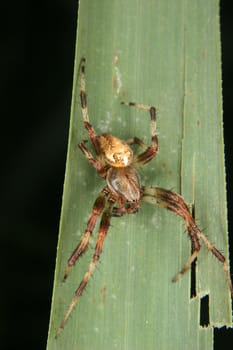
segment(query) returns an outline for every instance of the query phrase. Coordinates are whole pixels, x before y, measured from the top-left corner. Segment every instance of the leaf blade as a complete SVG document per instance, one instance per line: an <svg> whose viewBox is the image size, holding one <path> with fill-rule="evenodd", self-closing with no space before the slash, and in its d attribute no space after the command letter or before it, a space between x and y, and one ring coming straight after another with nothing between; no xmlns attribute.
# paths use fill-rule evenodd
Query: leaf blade
<svg viewBox="0 0 233 350"><path fill-rule="evenodd" d="M216 175L216 164L220 165L219 184L214 192L210 191L208 182L202 173L196 182L198 167L205 169L205 157L201 150L206 149L209 153L214 143L208 143L205 135L210 128L208 122L215 115L214 129L211 124L212 140L217 136L222 149L219 37L217 17L218 1L210 1L193 3L182 1L171 2L167 1L127 2L102 0L81 2L80 6L69 143L58 252L50 330L47 349L66 348L67 342L70 349L109 349L115 347L119 349L184 348L196 349L202 345L206 349L212 349L213 328L199 329L200 297L205 291L215 293L210 306L211 323L218 325L225 323L230 324L228 291L222 293L225 277L220 266L203 250L200 257L198 297L190 300L190 277L188 273L178 284L172 284L171 279L183 265L190 253L190 244L183 234L183 224L173 215L160 209L144 204L137 215L121 218L114 218L105 243L100 265L61 336L54 341L54 334L78 284L84 274L93 252L93 245L73 270L69 279L65 284L61 283L67 259L78 241L95 198L104 185L84 158L77 150L76 144L87 137L83 129L79 100L78 64L81 56L87 57L87 81L88 105L91 122L99 133L109 131L125 140L135 135L150 143L149 118L144 112L120 106L121 99L156 105L158 111L159 153L155 161L140 171L144 183L180 191L189 203L195 202L197 216L203 226L208 225L210 238L219 246L226 245L226 221L224 190L224 169L221 152L216 146L217 161L212 159L211 174ZM206 218L211 218L219 216L223 219L212 237L213 227ZM223 193L218 209L212 207L213 198ZM210 51L203 64L202 48L206 45ZM212 281L206 277L213 267L217 272ZM216 286L217 277L221 280L220 287ZM203 98L205 90L210 92ZM221 208L221 215L215 214ZM219 237L219 230L225 234ZM198 119L202 127L197 126Z"/></svg>

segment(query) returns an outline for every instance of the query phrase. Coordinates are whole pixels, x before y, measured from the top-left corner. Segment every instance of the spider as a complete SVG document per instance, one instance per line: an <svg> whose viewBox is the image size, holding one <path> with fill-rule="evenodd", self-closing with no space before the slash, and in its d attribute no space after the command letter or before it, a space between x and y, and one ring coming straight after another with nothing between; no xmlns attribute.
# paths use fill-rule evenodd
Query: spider
<svg viewBox="0 0 233 350"><path fill-rule="evenodd" d="M162 188L142 185L136 168L142 167L155 158L158 150L158 138L156 132L156 107L130 102L120 102L126 106L133 106L137 108L143 109L149 112L151 124L151 146L147 146L143 141L136 137L134 137L126 141L120 139L111 134L104 133L98 136L89 121L87 102L85 72L85 58L82 58L80 63L81 79L80 96L83 121L96 155L95 158L86 147L86 141L82 141L79 145L79 147L89 162L106 182L105 186L99 194L95 201L84 232L77 246L71 255L68 261L64 278L66 280L72 267L80 257L88 248L97 219L102 214L93 257L83 278L77 289L65 315L57 331L56 336L60 334L90 279L100 258L103 246L110 224L111 217L121 217L126 214L132 214L137 212L140 207L142 201L148 202L154 205L158 205L171 211L184 219L187 232L192 244L192 253L183 267L173 279L173 283L179 280L188 269L197 257L200 250L200 245L199 240L201 240L211 252L221 263L225 272L231 295L233 299L233 289L229 269L225 257L210 242L201 231L198 227L187 205L184 200L180 195L168 190ZM135 144L142 148L143 152L134 156L131 145Z"/></svg>

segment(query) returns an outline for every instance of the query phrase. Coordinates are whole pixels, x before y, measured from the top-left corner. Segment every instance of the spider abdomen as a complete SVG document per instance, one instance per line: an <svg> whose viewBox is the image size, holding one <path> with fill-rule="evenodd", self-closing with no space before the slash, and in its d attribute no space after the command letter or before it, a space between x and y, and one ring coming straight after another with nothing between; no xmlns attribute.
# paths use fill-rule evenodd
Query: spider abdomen
<svg viewBox="0 0 233 350"><path fill-rule="evenodd" d="M111 168L108 170L106 178L107 184L112 193L117 195L118 196L120 195L122 198L128 202L135 202L140 200L141 194L141 187L139 175L135 169L131 167L125 167L121 168Z"/></svg>

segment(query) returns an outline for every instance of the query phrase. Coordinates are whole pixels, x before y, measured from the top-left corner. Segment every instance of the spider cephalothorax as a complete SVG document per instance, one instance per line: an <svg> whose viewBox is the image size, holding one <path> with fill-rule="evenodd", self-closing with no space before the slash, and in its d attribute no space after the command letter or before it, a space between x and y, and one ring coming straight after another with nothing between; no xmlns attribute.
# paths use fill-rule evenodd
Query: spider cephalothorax
<svg viewBox="0 0 233 350"><path fill-rule="evenodd" d="M223 267L232 297L233 297L233 289L229 269L225 258L209 241L198 227L187 205L184 200L180 195L165 189L149 186L142 186L138 175L137 168L143 166L155 157L158 149L158 139L156 133L156 111L155 107L131 102L122 102L123 105L135 107L149 111L151 122L151 146L147 146L144 142L137 137L124 141L110 134L97 135L89 120L87 106L87 102L85 84L85 59L83 58L80 63L81 73L81 88L80 95L83 118L84 125L87 131L95 152L95 158L86 147L84 141L79 144L80 149L101 177L106 181L106 185L100 193L95 201L84 232L77 246L69 258L66 269L64 280L68 277L71 268L88 247L98 217L102 214L93 257L85 274L75 293L70 305L57 331L56 336L61 332L70 315L93 273L101 255L103 244L109 228L111 217L115 216L119 217L128 214L135 213L138 209L142 201L148 202L154 205L158 205L169 210L183 218L192 244L192 254L186 263L180 271L172 280L177 281L188 270L200 251L200 245L199 240L201 240L212 253L222 263ZM134 155L130 145L135 144L142 148L143 152L139 154Z"/></svg>
<svg viewBox="0 0 233 350"><path fill-rule="evenodd" d="M130 166L133 160L133 152L130 146L124 141L110 134L101 134L103 135L97 137L97 140L99 144L100 154L100 156L102 156L104 162L108 165L116 168L120 168Z"/></svg>

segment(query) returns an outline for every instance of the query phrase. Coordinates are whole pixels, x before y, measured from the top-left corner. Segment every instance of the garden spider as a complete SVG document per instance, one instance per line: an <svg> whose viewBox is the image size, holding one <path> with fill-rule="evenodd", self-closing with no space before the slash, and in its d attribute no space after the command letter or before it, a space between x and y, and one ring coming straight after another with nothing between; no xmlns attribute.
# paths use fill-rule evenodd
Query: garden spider
<svg viewBox="0 0 233 350"><path fill-rule="evenodd" d="M135 137L127 141L124 141L110 134L97 135L89 120L87 105L87 99L85 85L85 58L82 58L80 63L81 77L81 87L80 92L81 106L84 124L96 154L96 159L85 146L86 141L82 141L79 145L79 147L89 162L96 170L101 177L106 180L106 185L100 193L95 201L84 232L77 246L71 255L68 261L64 278L65 281L70 273L70 269L87 249L91 239L98 217L102 214L94 254L87 270L83 278L76 291L68 309L57 331L56 336L60 334L66 323L79 298L82 294L95 269L101 255L104 242L110 225L111 216L119 217L137 212L142 201L161 206L175 213L184 219L187 231L192 243L192 253L187 262L180 271L173 279L174 282L180 279L184 273L188 270L200 251L200 245L199 240L202 240L205 245L222 264L232 297L233 297L233 289L229 269L224 256L214 247L200 230L197 225L187 205L182 197L178 194L162 188L147 186L142 186L136 169L143 166L155 158L158 148L158 140L156 132L156 111L155 107L131 102L121 102L126 106L133 106L138 108L147 110L149 112L151 121L151 134L152 146L147 146L141 139ZM141 154L134 155L130 145L135 143L144 150Z"/></svg>

